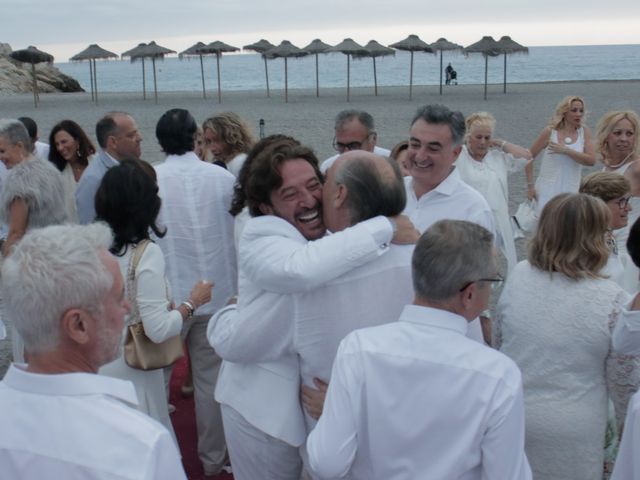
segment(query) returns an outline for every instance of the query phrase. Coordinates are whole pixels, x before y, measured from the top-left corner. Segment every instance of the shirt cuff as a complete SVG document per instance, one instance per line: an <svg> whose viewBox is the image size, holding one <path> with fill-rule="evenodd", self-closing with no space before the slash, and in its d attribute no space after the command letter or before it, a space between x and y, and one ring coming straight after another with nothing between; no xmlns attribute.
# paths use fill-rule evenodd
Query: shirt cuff
<svg viewBox="0 0 640 480"><path fill-rule="evenodd" d="M378 216L360 223L372 237L379 250L385 251L389 248L394 232L394 228L391 221L386 216Z"/></svg>

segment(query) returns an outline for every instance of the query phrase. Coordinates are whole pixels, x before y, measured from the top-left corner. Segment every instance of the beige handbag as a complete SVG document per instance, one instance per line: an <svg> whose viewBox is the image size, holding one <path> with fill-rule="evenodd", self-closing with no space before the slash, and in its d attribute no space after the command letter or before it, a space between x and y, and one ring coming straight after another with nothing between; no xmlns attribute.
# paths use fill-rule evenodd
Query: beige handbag
<svg viewBox="0 0 640 480"><path fill-rule="evenodd" d="M135 271L142 255L150 240L146 239L131 247L134 249L129 262L127 277L127 295L131 307L130 318L132 322L128 327L124 347L124 358L129 367L141 370L151 370L163 368L172 364L183 356L183 347L180 335L175 336L161 343L155 343L146 336L140 316L138 306L136 301L137 285Z"/></svg>

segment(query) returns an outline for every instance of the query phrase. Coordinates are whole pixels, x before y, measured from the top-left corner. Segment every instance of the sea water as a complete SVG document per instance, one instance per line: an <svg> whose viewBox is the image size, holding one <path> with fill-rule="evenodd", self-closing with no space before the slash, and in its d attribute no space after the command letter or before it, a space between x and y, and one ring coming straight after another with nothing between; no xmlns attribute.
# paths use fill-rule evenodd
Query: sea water
<svg viewBox="0 0 640 480"><path fill-rule="evenodd" d="M602 45L598 46L572 46L530 47L529 54L507 55L507 83L563 81L626 80L640 78L640 45ZM264 60L257 54L224 54L219 59L222 90L253 90L266 88ZM174 56L156 62L156 76L158 91L197 91L202 89L200 57L179 59ZM142 63L126 60L97 61L98 87L101 92L126 92L142 90ZM409 84L410 52L397 51L394 56L376 58L377 80L379 86L400 86ZM449 62L457 72L458 82L462 84L479 84L484 82L485 60L483 55L443 52L443 69ZM318 59L320 88L345 87L347 80L347 56L340 53L320 54ZM289 88L316 88L316 57L312 55L301 58L288 58L287 65ZM440 54L414 53L413 85L438 85L440 81ZM350 85L356 87L373 85L373 62L371 58L356 59L350 59ZM89 63L56 63L58 68L79 81L85 90L90 90ZM274 59L267 62L270 89L284 89L285 59ZM504 77L504 55L488 58L488 82L492 84L501 83ZM207 92L217 89L216 56L204 56L204 75ZM153 90L153 76L152 61L145 60L147 89Z"/></svg>

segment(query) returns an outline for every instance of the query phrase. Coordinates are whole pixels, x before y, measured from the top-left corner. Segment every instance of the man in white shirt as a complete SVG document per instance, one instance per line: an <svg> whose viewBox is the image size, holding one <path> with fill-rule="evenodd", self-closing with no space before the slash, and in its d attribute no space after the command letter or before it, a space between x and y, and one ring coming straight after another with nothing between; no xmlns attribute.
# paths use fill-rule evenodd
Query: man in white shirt
<svg viewBox="0 0 640 480"><path fill-rule="evenodd" d="M103 177L107 170L122 160L127 159L139 159L141 155L141 143L142 139L135 121L131 116L123 112L109 112L96 123L96 136L100 149L93 160L89 163L77 185L76 192L76 200L79 223L87 224L95 221L95 195Z"/></svg>
<svg viewBox="0 0 640 480"><path fill-rule="evenodd" d="M531 479L531 472L524 451L524 413L521 376L515 364L504 355L465 337L468 323L487 307L493 282L498 281L493 235L478 225L464 221L443 220L430 227L418 242L412 258L413 285L416 293L414 303L405 307L398 322L354 331L341 342L334 365L323 414L306 442L312 472L321 478L340 477L350 473L352 478L370 480L396 478L429 479Z"/></svg>
<svg viewBox="0 0 640 480"><path fill-rule="evenodd" d="M2 265L2 295L5 314L15 325L24 341L29 363L11 365L0 386L0 461L2 478L33 480L45 478L140 479L186 479L177 449L168 431L156 421L136 410L137 400L133 384L127 381L96 375L98 368L116 358L120 346L125 316L130 307L124 295L124 285L117 260L107 251L113 239L107 226L97 225L87 226L56 226L33 230L25 235Z"/></svg>
<svg viewBox="0 0 640 480"><path fill-rule="evenodd" d="M387 149L376 146L377 136L373 117L368 112L352 109L347 109L338 113L335 120L335 134L332 146L338 153L322 162L320 169L325 174L338 157L347 151L362 150L374 153L379 156L388 157L391 152Z"/></svg>
<svg viewBox="0 0 640 480"><path fill-rule="evenodd" d="M189 112L183 109L172 109L163 114L156 125L156 136L167 157L165 161L155 167L162 206L158 218L158 224L166 228L166 235L157 241L165 256L167 274L174 298L188 298L192 286L201 279L215 283L215 292L211 301L200 307L193 317L184 323L182 334L185 339L190 358L193 378L199 455L206 475L217 475L224 466L226 448L219 403L214 400L214 391L221 360L207 341L206 333L207 323L212 314L225 305L228 298L237 293L237 262L233 238L233 217L228 213L235 179L231 173L214 165L201 161L194 153L194 140L197 129L196 122Z"/></svg>
<svg viewBox="0 0 640 480"><path fill-rule="evenodd" d="M248 221L240 239L239 258L240 273L238 311L242 312L261 299L273 295L280 297L285 293L310 290L358 266L387 254L393 235L392 223L382 215L325 238L325 227L322 217L322 185L315 155L292 138L275 136L263 140L252 150L239 177L242 188L237 191L245 200L253 218ZM299 366L295 353L287 353L272 361L260 363L234 363L224 360L216 390L216 397L223 405L223 417L235 478L239 480L260 478L299 479L301 465L298 449L306 437L306 428L299 400ZM216 348L218 340L224 345L225 332L214 334L217 317L236 307L228 307L212 319L207 334ZM398 227L396 235L415 238L415 231L405 219L396 219ZM267 299L266 310L257 312L254 320L266 322L273 312ZM286 334L275 329L270 339Z"/></svg>
<svg viewBox="0 0 640 480"><path fill-rule="evenodd" d="M18 120L24 125L27 130L32 141L33 147L33 154L40 158L44 160L48 160L49 152L50 148L49 144L39 141L38 131L38 127L36 123L32 118L28 117L19 117Z"/></svg>

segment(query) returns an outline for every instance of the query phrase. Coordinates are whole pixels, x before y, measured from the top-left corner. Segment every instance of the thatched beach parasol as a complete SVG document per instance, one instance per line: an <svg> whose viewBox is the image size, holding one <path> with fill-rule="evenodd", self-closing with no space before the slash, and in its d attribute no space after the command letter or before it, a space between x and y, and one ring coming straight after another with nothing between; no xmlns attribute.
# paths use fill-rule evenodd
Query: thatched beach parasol
<svg viewBox="0 0 640 480"><path fill-rule="evenodd" d="M363 56L367 54L367 50L361 45L357 43L350 38L346 38L340 43L334 47L332 47L327 51L334 52L340 52L347 55L347 102L351 101L350 100L350 59L351 55L357 54Z"/></svg>
<svg viewBox="0 0 640 480"><path fill-rule="evenodd" d="M53 63L54 57L47 53L40 50L33 46L29 46L28 48L20 50L14 51L10 53L10 57L19 62L24 63L30 63L32 66L33 90L34 98L34 105L37 109L39 99L36 74L35 68L35 64L40 63Z"/></svg>
<svg viewBox="0 0 640 480"><path fill-rule="evenodd" d="M504 74L503 93L507 94L506 93L507 75L507 54L519 53L528 54L529 49L512 40L510 36L504 36L497 42L500 46L504 57Z"/></svg>
<svg viewBox="0 0 640 480"><path fill-rule="evenodd" d="M501 52L501 46L490 36L484 36L481 40L469 46L464 49L465 54L472 53L481 53L485 59L485 70L484 93L484 100L487 100L487 91L488 69L488 56L498 56Z"/></svg>
<svg viewBox="0 0 640 480"><path fill-rule="evenodd" d="M232 46L220 41L214 41L205 46L197 50L198 53L209 54L216 54L217 73L218 93L218 100L221 104L221 92L220 69L220 58L223 53L235 52L241 50L237 47Z"/></svg>
<svg viewBox="0 0 640 480"><path fill-rule="evenodd" d="M431 48L435 51L438 51L440 54L440 81L439 92L441 96L443 91L442 87L443 85L442 79L443 73L443 51L455 51L457 50L462 51L463 47L455 43L449 41L444 38L439 38L437 41L431 44Z"/></svg>
<svg viewBox="0 0 640 480"><path fill-rule="evenodd" d="M90 70L91 93L92 99L98 105L98 87L97 80L96 59L101 59L118 58L117 54L104 49L96 44L91 44L86 49L71 57L70 61L80 61L89 60Z"/></svg>
<svg viewBox="0 0 640 480"><path fill-rule="evenodd" d="M409 95L409 99L412 99L413 71L413 62L414 52L434 53L434 52L430 45L421 40L417 35L411 34L405 39L388 46L400 50L409 51L411 55L410 64L410 76Z"/></svg>
<svg viewBox="0 0 640 480"><path fill-rule="evenodd" d="M284 58L285 74L285 103L288 103L288 72L287 61L288 57L299 58L308 54L298 47L297 47L287 40L283 40L278 46L263 53L268 59L277 58Z"/></svg>
<svg viewBox="0 0 640 480"><path fill-rule="evenodd" d="M245 50L249 50L254 51L261 54L264 62L265 70L266 83L267 97L270 97L269 80L268 72L267 59L264 53L269 50L275 48L275 45L264 39L259 40L259 41L249 45L246 45L242 48Z"/></svg>
<svg viewBox="0 0 640 480"><path fill-rule="evenodd" d="M331 47L331 46L323 42L319 39L314 39L311 43L302 49L304 51L309 54L315 54L316 72L316 96L319 97L319 65L318 58L320 53L327 53Z"/></svg>
<svg viewBox="0 0 640 480"><path fill-rule="evenodd" d="M395 56L395 50L391 48L386 47L374 40L370 40L364 48L368 51L366 55L354 54L354 58L372 57L373 62L374 84L374 88L375 96L378 96L377 80L376 57L388 56L392 55Z"/></svg>
<svg viewBox="0 0 640 480"><path fill-rule="evenodd" d="M122 57L129 56L132 62L133 62L139 59L143 61L143 86L145 82L144 75L144 58L151 58L153 69L154 91L154 95L155 103L157 103L157 90L156 67L155 63L156 59L163 60L165 55L173 53L177 53L175 51L158 45L153 40L150 43L146 45L142 43L130 50L122 54ZM146 92L143 97L146 99ZM144 92L144 85L143 87L143 94Z"/></svg>
<svg viewBox="0 0 640 480"><path fill-rule="evenodd" d="M203 95L203 99L206 99L206 91L205 82L203 60L203 56L206 55L197 51L206 46L203 42L197 42L197 43L183 51L178 54L180 61L184 57L199 57L201 69L202 91Z"/></svg>

